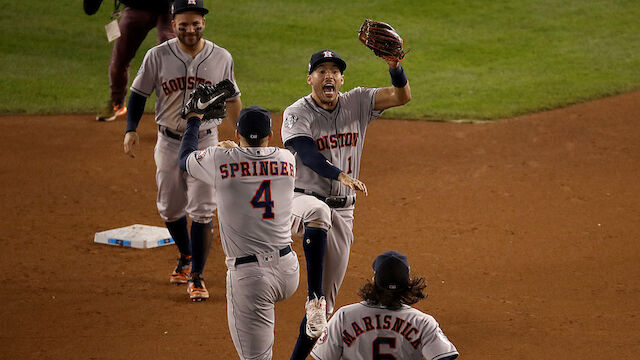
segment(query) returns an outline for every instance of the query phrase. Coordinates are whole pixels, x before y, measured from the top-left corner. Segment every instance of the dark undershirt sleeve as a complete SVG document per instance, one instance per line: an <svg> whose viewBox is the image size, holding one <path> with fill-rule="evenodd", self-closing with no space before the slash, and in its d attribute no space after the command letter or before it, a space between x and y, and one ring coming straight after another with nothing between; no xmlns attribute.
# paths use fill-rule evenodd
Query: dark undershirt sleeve
<svg viewBox="0 0 640 360"><path fill-rule="evenodd" d="M197 151L198 147L199 129L201 121L198 117L192 117L188 119L187 126L180 144L178 161L180 169L186 172L186 162L188 157L192 152Z"/></svg>
<svg viewBox="0 0 640 360"><path fill-rule="evenodd" d="M126 129L125 133L131 132L135 132L138 126L140 120L144 112L146 101L146 97L137 93L132 91L129 97L129 101L127 107L127 120Z"/></svg>
<svg viewBox="0 0 640 360"><path fill-rule="evenodd" d="M286 147L291 148L298 154L304 165L308 167L321 176L330 179L337 180L339 174L343 171L334 166L328 161L324 155L317 150L315 143L312 139L306 136L299 136L288 140L285 144Z"/></svg>

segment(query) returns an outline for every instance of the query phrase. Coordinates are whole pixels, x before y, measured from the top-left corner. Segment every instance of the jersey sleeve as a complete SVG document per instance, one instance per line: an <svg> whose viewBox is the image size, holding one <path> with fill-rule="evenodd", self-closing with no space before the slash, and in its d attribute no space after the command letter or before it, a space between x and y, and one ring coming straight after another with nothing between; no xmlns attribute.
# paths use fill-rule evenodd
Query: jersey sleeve
<svg viewBox="0 0 640 360"><path fill-rule="evenodd" d="M367 125L377 118L383 113L383 110L374 110L375 104L375 98L378 88L357 87L349 92L353 92L355 99L357 99L361 116L360 115L360 120L365 127Z"/></svg>
<svg viewBox="0 0 640 360"><path fill-rule="evenodd" d="M217 147L209 147L205 149L192 152L187 158L186 163L186 172L193 177L213 186L215 183L216 168L215 161L215 154Z"/></svg>
<svg viewBox="0 0 640 360"><path fill-rule="evenodd" d="M130 88L133 91L148 98L153 92L158 71L157 62L154 55L153 48L146 53L146 54L136 76Z"/></svg>
<svg viewBox="0 0 640 360"><path fill-rule="evenodd" d="M283 114L283 123L281 129L281 133L283 144L286 144L287 141L296 137L303 136L309 137L313 139L313 136L311 130L311 122L307 117L303 115L303 112L296 108L288 107Z"/></svg>
<svg viewBox="0 0 640 360"><path fill-rule="evenodd" d="M430 360L437 360L449 357L453 357L454 358L458 356L458 352L456 348L443 333L435 319L432 317L428 316L425 322L424 329L421 340L422 348L422 353L425 359Z"/></svg>
<svg viewBox="0 0 640 360"><path fill-rule="evenodd" d="M343 344L342 337L340 333L344 316L343 308L341 308L331 317L327 323L327 325L318 339L311 352L312 357L317 360L339 360L343 353Z"/></svg>

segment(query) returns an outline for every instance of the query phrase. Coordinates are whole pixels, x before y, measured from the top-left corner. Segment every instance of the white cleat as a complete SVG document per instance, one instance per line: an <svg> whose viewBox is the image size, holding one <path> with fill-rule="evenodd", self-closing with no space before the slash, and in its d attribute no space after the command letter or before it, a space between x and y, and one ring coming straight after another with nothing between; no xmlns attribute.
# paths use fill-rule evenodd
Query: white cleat
<svg viewBox="0 0 640 360"><path fill-rule="evenodd" d="M318 338L321 334L327 324L326 311L326 301L324 295L318 299L308 299L305 306L306 310L306 316L307 320L305 332L311 338Z"/></svg>

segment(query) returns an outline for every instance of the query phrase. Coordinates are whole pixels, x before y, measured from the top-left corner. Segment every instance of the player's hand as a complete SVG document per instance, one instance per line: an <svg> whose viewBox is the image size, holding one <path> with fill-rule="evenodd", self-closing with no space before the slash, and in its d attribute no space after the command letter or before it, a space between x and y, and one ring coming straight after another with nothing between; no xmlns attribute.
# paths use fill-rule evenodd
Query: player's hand
<svg viewBox="0 0 640 360"><path fill-rule="evenodd" d="M123 145L125 154L133 158L135 158L135 154L134 149L139 143L139 137L137 133L138 132L129 132L125 134Z"/></svg>
<svg viewBox="0 0 640 360"><path fill-rule="evenodd" d="M218 146L219 146L226 149L230 149L233 148L238 147L238 144L235 142L231 140L225 140L220 142L219 141Z"/></svg>
<svg viewBox="0 0 640 360"><path fill-rule="evenodd" d="M399 62L396 60L392 58L386 57L382 57L388 65L391 68L396 69L398 66Z"/></svg>
<svg viewBox="0 0 640 360"><path fill-rule="evenodd" d="M346 174L346 173L343 172L339 174L338 179L342 184L354 190L361 191L367 196L368 192L365 184L361 181Z"/></svg>

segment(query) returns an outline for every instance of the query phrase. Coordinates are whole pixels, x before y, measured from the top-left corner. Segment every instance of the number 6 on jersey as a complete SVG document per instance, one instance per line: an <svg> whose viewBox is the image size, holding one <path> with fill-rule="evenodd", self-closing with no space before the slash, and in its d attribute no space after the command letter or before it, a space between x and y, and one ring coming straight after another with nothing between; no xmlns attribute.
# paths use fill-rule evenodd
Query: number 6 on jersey
<svg viewBox="0 0 640 360"><path fill-rule="evenodd" d="M271 180L264 180L260 185L250 202L254 208L264 208L264 212L262 215L262 219L274 219L275 217L273 211L274 203L271 197Z"/></svg>

